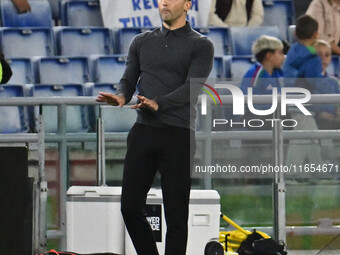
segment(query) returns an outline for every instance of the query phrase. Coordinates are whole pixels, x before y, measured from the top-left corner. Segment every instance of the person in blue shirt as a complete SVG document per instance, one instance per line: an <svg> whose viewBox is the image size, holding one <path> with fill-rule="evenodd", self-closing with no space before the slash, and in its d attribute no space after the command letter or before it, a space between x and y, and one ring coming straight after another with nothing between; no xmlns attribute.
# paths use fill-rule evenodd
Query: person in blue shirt
<svg viewBox="0 0 340 255"><path fill-rule="evenodd" d="M252 94L264 95L267 94L273 95L273 88L277 88L278 93L280 93L283 80L283 73L281 69L284 59L284 55L283 51L284 47L283 43L278 38L266 35L262 35L252 44L252 52L257 61L245 74L240 85L240 88L246 96L248 93L248 88L252 88ZM265 119L271 117L267 115L261 116L254 115L248 110L243 117L237 116L234 117L235 121L240 121L240 118L244 120L253 119ZM263 104L261 105L256 105L255 108L259 110L263 110L270 109L271 105ZM270 123L266 122L264 126L260 128L250 128L253 129L258 129L265 130L272 129Z"/></svg>
<svg viewBox="0 0 340 255"><path fill-rule="evenodd" d="M332 56L331 45L327 41L323 40L316 40L315 47L318 54L322 61L322 74L324 77L329 79L329 85L326 92L328 94L336 94L340 92L339 87L340 84L338 79L327 72L327 68L331 62ZM321 104L316 114L316 118L317 124L320 129L340 129L340 106L332 104Z"/></svg>
<svg viewBox="0 0 340 255"><path fill-rule="evenodd" d="M255 57L257 61L245 74L241 83L240 87L244 94L246 94L249 87L253 87L253 94L272 94L272 88L274 87L278 88L278 92L280 92L283 74L281 67L283 63L284 59L283 48L283 44L280 40L275 37L265 35L261 35L254 43L252 47L252 52Z"/></svg>
<svg viewBox="0 0 340 255"><path fill-rule="evenodd" d="M284 78L284 87L299 87L307 89L313 94L327 93L330 88L330 79L325 78L322 74L322 62L316 51L314 45L317 40L318 34L318 23L315 19L308 15L301 15L296 21L296 28L295 33L297 40L297 42L293 44L289 50L283 68ZM300 165L306 162L317 164L323 164L323 160L321 157L321 150L318 139L293 139L289 141L289 146L287 152L285 164L288 165ZM308 117L295 108L290 108L289 111L290 117L298 123L294 130L317 130L318 127L314 116L319 107L315 105L313 105L308 108L313 115Z"/></svg>
<svg viewBox="0 0 340 255"><path fill-rule="evenodd" d="M285 87L300 87L308 89L312 94L321 93L327 93L331 82L322 75L322 62L316 51L314 45L318 37L318 22L309 15L303 15L298 18L296 22L296 27L295 34L297 38L297 42L293 44L288 52L283 68L283 71L285 79ZM319 79L323 79L321 83Z"/></svg>
<svg viewBox="0 0 340 255"><path fill-rule="evenodd" d="M280 93L283 79L283 73L281 69L284 59L284 52L283 54L284 46L282 41L275 37L263 35L256 39L252 46L252 52L258 62L253 64L245 74L242 80L240 87L244 94L248 95L248 88L252 88L252 93L256 95L272 95L273 91L273 88L277 88L279 94ZM266 119L272 119L274 118L272 114L262 116L254 114L247 110L243 116L234 116L234 122L241 122L245 121L247 124L249 120L255 119L263 121L264 125L260 127L247 127L248 130L272 130L273 128L270 122L267 122ZM247 151L247 155L242 163L246 165L260 164L264 162L256 161L263 158L264 151L263 151L261 146L251 146ZM271 108L271 105L265 104L257 104L253 106L258 110L266 110ZM246 144L257 143L257 141L245 141ZM245 130L243 127L241 130Z"/></svg>

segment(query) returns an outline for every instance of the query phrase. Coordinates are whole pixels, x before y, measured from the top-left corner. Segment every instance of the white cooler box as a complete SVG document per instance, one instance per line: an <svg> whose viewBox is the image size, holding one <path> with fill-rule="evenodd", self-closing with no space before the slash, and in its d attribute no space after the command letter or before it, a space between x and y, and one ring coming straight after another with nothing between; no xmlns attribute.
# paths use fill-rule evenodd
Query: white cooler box
<svg viewBox="0 0 340 255"><path fill-rule="evenodd" d="M73 251L79 253L98 253L111 252L116 254L135 255L136 253L130 238L125 228L120 209L121 187L72 186L67 193L67 250ZM189 210L188 231L188 238L187 255L204 255L204 250L207 243L213 239L217 240L219 235L220 215L220 197L216 190L191 190ZM147 207L148 219L154 231L157 242L157 246L160 254L164 254L166 227L164 215L164 208L162 204L162 194L160 189L151 189L147 198Z"/></svg>
<svg viewBox="0 0 340 255"><path fill-rule="evenodd" d="M213 190L191 190L189 209L188 232L188 236L187 255L204 255L204 250L207 243L212 240L217 241L219 236L220 218L220 197L217 191ZM147 209L148 216L147 218L151 225L154 232L157 243L157 247L160 254L164 254L165 248L166 224L164 214L164 208L162 204L162 192L158 189L151 189L148 194L147 203L148 204ZM131 240L126 230L125 237L125 247L126 255L137 255Z"/></svg>
<svg viewBox="0 0 340 255"><path fill-rule="evenodd" d="M125 228L120 209L121 191L121 187L72 186L68 191L67 196L67 250L79 253L100 253L111 252L117 254L125 254Z"/></svg>

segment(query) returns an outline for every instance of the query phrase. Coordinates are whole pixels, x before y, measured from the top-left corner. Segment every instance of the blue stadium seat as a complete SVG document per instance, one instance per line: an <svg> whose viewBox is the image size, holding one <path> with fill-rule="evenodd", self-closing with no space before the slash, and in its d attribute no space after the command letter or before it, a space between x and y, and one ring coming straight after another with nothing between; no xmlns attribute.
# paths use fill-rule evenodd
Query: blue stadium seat
<svg viewBox="0 0 340 255"><path fill-rule="evenodd" d="M288 34L288 40L290 44L292 44L296 42L297 40L295 34L295 30L296 26L295 25L291 25L287 27L289 28L287 30Z"/></svg>
<svg viewBox="0 0 340 255"><path fill-rule="evenodd" d="M0 133L20 133L28 131L28 125L27 110L25 106L0 106ZM24 95L24 87L21 85L2 85L0 88L0 98L23 97Z"/></svg>
<svg viewBox="0 0 340 255"><path fill-rule="evenodd" d="M68 27L57 30L57 46L59 55L78 56L86 56L94 54L111 54L112 50L111 33L109 29L105 28L70 28Z"/></svg>
<svg viewBox="0 0 340 255"><path fill-rule="evenodd" d="M36 68L35 73L35 79L37 83L50 83L54 84L77 83L83 83L88 82L92 80L91 78L88 58L84 57L47 57L45 58L41 58L36 60L35 64Z"/></svg>
<svg viewBox="0 0 340 255"><path fill-rule="evenodd" d="M226 61L225 61L228 77L229 78L230 78L234 81L241 81L244 75L248 70L256 61L254 57L252 56L229 56L231 57L226 57Z"/></svg>
<svg viewBox="0 0 340 255"><path fill-rule="evenodd" d="M5 28L0 31L1 44L2 50L6 58L22 57L43 56L52 56L55 54L53 34L51 28Z"/></svg>
<svg viewBox="0 0 340 255"><path fill-rule="evenodd" d="M330 74L335 76L336 77L340 78L340 57L336 55L334 55L333 57L332 55L332 60L330 64L327 69L327 72Z"/></svg>
<svg viewBox="0 0 340 255"><path fill-rule="evenodd" d="M52 18L56 20L60 19L61 18L60 9L60 0L48 0L51 8L52 14Z"/></svg>
<svg viewBox="0 0 340 255"><path fill-rule="evenodd" d="M62 18L61 16L62 25L67 26L103 26L103 21L101 13L100 4L100 0L78 0L76 1L62 1Z"/></svg>
<svg viewBox="0 0 340 255"><path fill-rule="evenodd" d="M34 82L34 76L32 63L30 58L14 58L10 59L7 59L7 62L10 64L13 74L8 83L11 84L33 84Z"/></svg>
<svg viewBox="0 0 340 255"><path fill-rule="evenodd" d="M67 84L59 85L43 84L33 86L33 97L50 97L54 96L63 97L68 97L85 96L83 84ZM75 106L67 106L66 113L66 128L67 132L83 132L87 131L88 127L88 120L87 109L85 106L77 105ZM43 106L43 112L45 128L45 132L50 133L56 133L58 126L57 106ZM35 107L34 113L36 121L37 121L38 111L38 107Z"/></svg>
<svg viewBox="0 0 340 255"><path fill-rule="evenodd" d="M228 28L212 27L198 27L194 29L207 37L213 42L215 50L215 55L220 56L225 55L230 53L230 44ZM147 31L155 29L153 28L122 28L117 31L116 36L116 47L115 49L117 53L122 54L127 54L128 50L133 38L138 34Z"/></svg>
<svg viewBox="0 0 340 255"><path fill-rule="evenodd" d="M118 83L120 80L123 74L125 69L126 55L111 55L109 56L99 56L94 58L92 62L93 62L94 78L94 82L101 83Z"/></svg>
<svg viewBox="0 0 340 255"><path fill-rule="evenodd" d="M30 0L29 2L31 7L31 11L23 14L19 14L13 4L10 0L0 0L1 10L1 18L2 26L7 27L52 27L52 15L50 6L48 0Z"/></svg>
<svg viewBox="0 0 340 255"><path fill-rule="evenodd" d="M279 38L282 39L288 39L287 32L287 26L295 24L295 17L294 4L292 0L263 0L264 12L264 21L262 25L265 26L278 26L279 30Z"/></svg>
<svg viewBox="0 0 340 255"><path fill-rule="evenodd" d="M215 56L220 56L227 55L231 53L230 48L230 39L229 30L228 28L214 27L207 27L209 28L203 27L199 27L194 29L198 31L198 32L202 34L207 36L213 43L214 44Z"/></svg>
<svg viewBox="0 0 340 255"><path fill-rule="evenodd" d="M213 68L209 76L209 78L226 78L226 71L224 63L224 57L220 56L221 57L216 57L215 55L214 59L214 63Z"/></svg>
<svg viewBox="0 0 340 255"><path fill-rule="evenodd" d="M231 27L230 29L231 37L232 51L234 55L250 55L252 54L251 50L253 42L260 36L263 35L268 35L272 36L279 37L279 34L278 27L272 26L268 27Z"/></svg>
<svg viewBox="0 0 340 255"><path fill-rule="evenodd" d="M135 122L137 117L137 113L136 110L131 109L128 107L122 107L124 108L107 106L102 108L102 118L104 121L104 128L105 132L128 132L131 128ZM92 95L95 96L100 92L115 93L116 89L116 85L108 83L95 83L92 91ZM95 118L92 117L91 121L91 125L95 128ZM98 113L94 114L90 114L90 116L98 116Z"/></svg>
<svg viewBox="0 0 340 255"><path fill-rule="evenodd" d="M119 54L128 54L128 51L131 43L134 37L138 34L143 32L152 30L154 28L120 28L116 33L116 35L115 52Z"/></svg>

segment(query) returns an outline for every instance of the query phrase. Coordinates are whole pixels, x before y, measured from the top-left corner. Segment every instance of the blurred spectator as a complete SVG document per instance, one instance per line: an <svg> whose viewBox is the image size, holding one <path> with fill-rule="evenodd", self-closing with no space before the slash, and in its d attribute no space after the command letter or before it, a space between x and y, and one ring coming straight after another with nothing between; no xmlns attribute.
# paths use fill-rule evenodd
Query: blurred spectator
<svg viewBox="0 0 340 255"><path fill-rule="evenodd" d="M301 16L301 15L305 14L311 1L312 0L294 0L293 3L294 1L295 16L296 18Z"/></svg>
<svg viewBox="0 0 340 255"><path fill-rule="evenodd" d="M264 12L262 2L261 0L212 0L209 14L209 18L208 25L213 26L220 26L224 27L233 26L259 26L263 23Z"/></svg>
<svg viewBox="0 0 340 255"><path fill-rule="evenodd" d="M339 45L340 39L340 0L313 0L310 5L306 13L314 18L318 21L319 27L318 33L319 31L318 37L330 43L333 54L337 54L340 55L340 49Z"/></svg>
<svg viewBox="0 0 340 255"><path fill-rule="evenodd" d="M340 107L332 104L322 104L316 116L316 120L319 128L322 129L340 129ZM331 61L332 57L331 51L331 47L329 43L323 40L318 40L315 45L316 50L322 61L322 76L330 78L330 85L328 88L327 94L339 93L339 80L329 74L328 74L326 70Z"/></svg>
<svg viewBox="0 0 340 255"><path fill-rule="evenodd" d="M297 19L296 24L296 31L295 31L298 42L294 43L289 50L287 56L283 69L284 75L287 79L285 81L285 86L294 86L306 88L312 93L318 92L319 93L324 93L328 90L327 85L323 83L327 83L327 79L322 83L316 80L316 78L325 78L322 74L322 65L320 57L316 53L314 45L317 40L318 34L318 24L315 19L308 15L303 15Z"/></svg>
<svg viewBox="0 0 340 255"><path fill-rule="evenodd" d="M281 40L283 44L283 54L286 55L287 55L288 52L290 48L290 43L286 40Z"/></svg>
<svg viewBox="0 0 340 255"><path fill-rule="evenodd" d="M3 84L7 83L10 79L12 75L12 71L11 68L5 59L1 51L0 53L0 83Z"/></svg>
<svg viewBox="0 0 340 255"><path fill-rule="evenodd" d="M282 64L284 59L283 48L284 48L283 44L280 40L276 38L271 36L263 35L257 39L254 43L252 47L252 52L255 57L257 61L246 73L243 78L242 82L240 86L244 94L247 94L247 88L252 86L253 90L253 94L272 94L272 87L277 87L279 92L281 88L280 80L279 78L283 77L283 73L281 69Z"/></svg>
<svg viewBox="0 0 340 255"><path fill-rule="evenodd" d="M314 46L318 55L321 59L322 63L322 75L326 77L330 77L330 76L327 72L327 68L331 62L332 58L331 46L327 41L320 39L318 40L317 40Z"/></svg>
<svg viewBox="0 0 340 255"><path fill-rule="evenodd" d="M318 32L318 24L315 19L308 15L303 15L298 18L296 22L296 31L295 31L298 42L294 43L288 52L283 70L285 79L285 86L291 86L302 87L309 90L312 93L327 93L329 85L327 80L322 74L322 65L320 57L316 53L314 45L317 40ZM295 139L289 141L289 145L287 153L286 165L301 165L307 160L309 163L322 164L321 151L318 139ZM298 123L294 130L317 130L318 128L314 116L304 115L298 108L290 108L289 113L294 120ZM315 111L315 105L313 108L309 108L309 111Z"/></svg>
<svg viewBox="0 0 340 255"><path fill-rule="evenodd" d="M273 94L273 88L277 88L279 94L281 90L283 73L281 69L284 59L283 49L284 47L283 43L275 37L264 35L258 38L254 43L252 47L252 53L256 58L257 62L247 71L242 80L240 87L244 94L248 94L248 88L252 88L252 94ZM262 119L265 124L259 129L268 130L272 129L271 123L265 121L266 119L270 119L273 115L267 115L259 116L247 111L244 116L244 120L257 119ZM257 110L267 110L271 108L272 105L262 104L254 106Z"/></svg>
<svg viewBox="0 0 340 255"><path fill-rule="evenodd" d="M13 3L19 13L25 13L31 11L31 8L29 3L28 0L12 0Z"/></svg>

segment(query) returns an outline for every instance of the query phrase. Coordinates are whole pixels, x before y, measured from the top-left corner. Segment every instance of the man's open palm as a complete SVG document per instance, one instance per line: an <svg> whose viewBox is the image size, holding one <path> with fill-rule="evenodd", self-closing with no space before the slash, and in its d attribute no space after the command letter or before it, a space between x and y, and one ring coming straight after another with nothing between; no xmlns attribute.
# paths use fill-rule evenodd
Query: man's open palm
<svg viewBox="0 0 340 255"><path fill-rule="evenodd" d="M106 103L114 106L118 106L123 107L125 103L125 97L123 96L116 95L109 93L99 92L99 94L96 99L97 102L106 102Z"/></svg>

